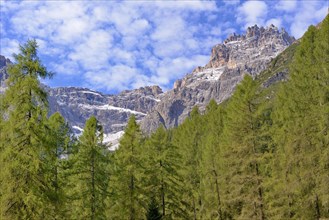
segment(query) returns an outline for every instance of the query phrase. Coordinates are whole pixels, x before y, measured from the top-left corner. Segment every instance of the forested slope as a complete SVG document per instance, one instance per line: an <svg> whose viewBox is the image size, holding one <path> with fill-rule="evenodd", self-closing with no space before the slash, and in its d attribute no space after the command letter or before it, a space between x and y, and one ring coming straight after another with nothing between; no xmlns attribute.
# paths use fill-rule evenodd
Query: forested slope
<svg viewBox="0 0 329 220"><path fill-rule="evenodd" d="M130 118L118 150L110 154L103 142L103 128L93 116L87 121L82 135L76 140L72 136L64 119L57 113L47 119L47 100L38 79L52 76L38 60L35 41L30 41L21 47L21 53L15 56L17 63L8 70L9 84L5 94L1 99L0 144L0 209L1 219L324 219L329 218L329 85L329 16L317 27L311 26L298 44L294 44L272 62L272 67L255 79L246 74L230 99L219 105L213 99L208 105L205 113L201 114L196 105L186 121L169 131L161 127L149 137L144 136L134 116ZM271 78L277 81L268 88L266 82ZM280 71L285 77L280 78Z"/></svg>

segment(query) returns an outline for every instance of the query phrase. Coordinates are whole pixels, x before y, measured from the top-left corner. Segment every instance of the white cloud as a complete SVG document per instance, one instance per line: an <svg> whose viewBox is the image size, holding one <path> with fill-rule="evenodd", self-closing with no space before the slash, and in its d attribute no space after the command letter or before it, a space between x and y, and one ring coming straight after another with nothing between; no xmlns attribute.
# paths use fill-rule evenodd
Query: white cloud
<svg viewBox="0 0 329 220"><path fill-rule="evenodd" d="M112 36L109 32L102 30L93 30L86 38L86 40L77 46L75 48L74 52L69 54L69 58L80 63L86 70L92 70L92 69L96 70L101 68L108 63L108 61L110 54L110 49L112 45L112 40L113 40Z"/></svg>
<svg viewBox="0 0 329 220"><path fill-rule="evenodd" d="M71 76L77 76L82 73L79 70L79 66L77 63L77 62L70 60L66 60L60 63L56 63L54 62L50 64L51 69L56 71L56 75L58 72L60 75Z"/></svg>
<svg viewBox="0 0 329 220"><path fill-rule="evenodd" d="M8 38L1 38L0 41L0 54L5 56L12 60L13 62L13 58L12 55L19 52L19 42L17 40L13 40Z"/></svg>
<svg viewBox="0 0 329 220"><path fill-rule="evenodd" d="M245 24L244 29L250 26L252 26L256 24L261 26L264 25L264 21L266 18L268 12L268 8L266 3L262 1L248 1L244 3L237 9L238 14L237 15L237 22Z"/></svg>
<svg viewBox="0 0 329 220"><path fill-rule="evenodd" d="M320 4L320 2L319 2L313 1L315 2L303 2L297 10L294 16L294 18L290 26L290 31L295 38L300 38L305 32L310 25L315 25L324 19L328 12L328 4Z"/></svg>
<svg viewBox="0 0 329 220"><path fill-rule="evenodd" d="M204 25L200 24L207 20L208 15L212 14L213 23L219 15L216 2L206 1L167 1L146 2L138 1L112 2L108 4L98 2L74 1L22 1L24 2L5 3L1 10L6 12L6 20L10 25L8 31L16 34L16 38L23 42L28 38L36 38L40 46L39 53L51 60L48 64L64 81L66 77L75 77L82 74L79 80L93 88L101 89L109 91L135 88L144 85L159 84L165 88L169 88L172 81L190 71L197 65L204 65L209 57L201 55L210 52L210 47L220 42L222 32L221 25ZM8 41L2 41L1 53L6 55L14 46L13 42L9 42L12 38L8 37ZM205 20L199 20L203 15Z"/></svg>
<svg viewBox="0 0 329 220"><path fill-rule="evenodd" d="M211 1L207 1L196 0L192 1L174 1L176 2L170 1L156 1L152 3L157 7L157 8L165 10L182 10L205 11L211 11L216 10L216 3Z"/></svg>
<svg viewBox="0 0 329 220"><path fill-rule="evenodd" d="M125 65L114 65L116 66L109 67L109 68L96 71L90 71L84 74L84 76L87 81L89 85L97 89L100 89L105 88L108 90L119 90L127 89L131 88L131 83L135 81L136 77L139 75L136 69Z"/></svg>
<svg viewBox="0 0 329 220"><path fill-rule="evenodd" d="M280 28L282 27L282 22L281 18L273 18L266 21L266 26L270 26L272 24L277 27Z"/></svg>
<svg viewBox="0 0 329 220"><path fill-rule="evenodd" d="M196 56L188 57L180 57L173 59L165 59L160 61L155 64L151 64L156 66L156 74L152 76L151 81L162 86L164 86L170 82L171 81L179 78L192 71L195 67L200 66L204 66L209 60L209 56L207 55L194 55Z"/></svg>
<svg viewBox="0 0 329 220"><path fill-rule="evenodd" d="M297 6L297 0L281 0L275 4L275 8L279 10L288 11L286 12L291 12L295 10Z"/></svg>

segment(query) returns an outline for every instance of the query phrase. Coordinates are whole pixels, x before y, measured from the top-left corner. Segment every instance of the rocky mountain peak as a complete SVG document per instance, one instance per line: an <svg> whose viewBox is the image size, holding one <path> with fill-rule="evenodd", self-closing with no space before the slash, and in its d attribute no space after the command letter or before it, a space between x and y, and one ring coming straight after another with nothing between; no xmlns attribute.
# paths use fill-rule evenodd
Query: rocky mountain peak
<svg viewBox="0 0 329 220"><path fill-rule="evenodd" d="M4 92L6 87L6 83L5 82L8 77L7 71L7 67L11 64L13 63L7 58L1 55L0 56L0 94Z"/></svg>
<svg viewBox="0 0 329 220"><path fill-rule="evenodd" d="M0 55L0 69L4 67L10 65L8 64L12 64L12 62L10 61L11 60L2 55Z"/></svg>
<svg viewBox="0 0 329 220"><path fill-rule="evenodd" d="M149 86L141 87L137 89L129 90L125 90L120 93L120 95L131 94L131 93L142 94L147 96L147 95L156 97L157 96L163 93L162 89L159 86L155 85L153 86Z"/></svg>
<svg viewBox="0 0 329 220"><path fill-rule="evenodd" d="M223 66L228 66L229 68L233 68L244 62L240 62L249 59L252 63L255 57L250 57L250 55L256 54L257 51L259 55L272 56L273 51L277 56L277 52L281 51L282 47L286 47L295 41L295 38L290 36L283 28L280 30L272 24L267 27L259 27L256 25L247 28L246 34L239 35L235 33L229 35L227 39L221 44L216 45L212 48L210 61L205 67L197 70L197 71L201 71L207 68L217 68Z"/></svg>
<svg viewBox="0 0 329 220"><path fill-rule="evenodd" d="M210 61L203 67L197 67L189 74L175 82L173 90L167 91L162 97L160 102L155 106L154 111L150 113L143 119L141 124L144 131L149 132L153 132L161 123L167 128L173 127L184 121L194 106L198 106L201 111L204 109L211 99L215 99L219 103L231 96L236 86L243 78L244 74L248 74L255 76L265 69L270 61L296 40L283 29L280 30L273 25L266 27L259 27L255 25L248 28L244 34L240 35L233 33L222 43L214 46L211 51Z"/></svg>

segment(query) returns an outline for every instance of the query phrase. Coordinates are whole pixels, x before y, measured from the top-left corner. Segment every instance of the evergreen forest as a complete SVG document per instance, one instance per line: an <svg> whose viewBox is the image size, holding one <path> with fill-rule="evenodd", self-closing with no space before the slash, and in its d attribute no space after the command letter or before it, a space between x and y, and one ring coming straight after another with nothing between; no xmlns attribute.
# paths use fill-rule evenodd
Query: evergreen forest
<svg viewBox="0 0 329 220"><path fill-rule="evenodd" d="M304 36L271 62L269 68L254 79L246 74L243 80L237 87L232 97L218 105L213 99L203 112L195 106L187 119L175 129L160 128L151 135L143 134L134 116L130 118L117 150L111 152L103 141L103 127L94 116L86 122L82 136L75 137L65 119L58 112L49 117L47 95L39 81L53 76L41 62L37 55L37 43L33 39L20 46L20 53L14 55L15 63L8 68L8 89L0 98L0 219L6 220L17 219L93 219L145 219L149 220L172 219L306 219L329 219L329 16L319 26L310 26ZM267 87L263 86L264 79L278 72L283 68L289 68L289 79Z"/></svg>

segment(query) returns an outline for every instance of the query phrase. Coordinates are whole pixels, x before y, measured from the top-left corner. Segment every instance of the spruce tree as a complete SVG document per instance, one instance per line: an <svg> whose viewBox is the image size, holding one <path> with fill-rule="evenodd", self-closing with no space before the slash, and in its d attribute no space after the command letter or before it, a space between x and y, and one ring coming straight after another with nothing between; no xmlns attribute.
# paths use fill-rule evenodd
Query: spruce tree
<svg viewBox="0 0 329 220"><path fill-rule="evenodd" d="M38 219L47 218L48 212L49 198L47 198L48 185L42 170L43 165L42 160L46 145L44 138L46 115L48 105L46 92L41 87L38 77L45 78L53 76L42 64L37 55L37 44L35 40L30 40L20 48L20 54L14 54L15 64L9 67L8 72L9 76L7 89L2 100L2 115L5 116L1 126L1 139L2 147L0 159L0 164L1 170L0 179L1 185L0 189L1 199L0 203L1 207L1 218L6 219Z"/></svg>
<svg viewBox="0 0 329 220"><path fill-rule="evenodd" d="M73 174L70 178L70 180L74 186L70 193L72 209L72 219L106 219L105 210L106 212L106 205L105 200L109 194L108 193L109 174L107 169L109 161L109 151L103 143L103 129L102 127L94 116L93 116L87 120L83 133L79 138L77 152L74 156Z"/></svg>

